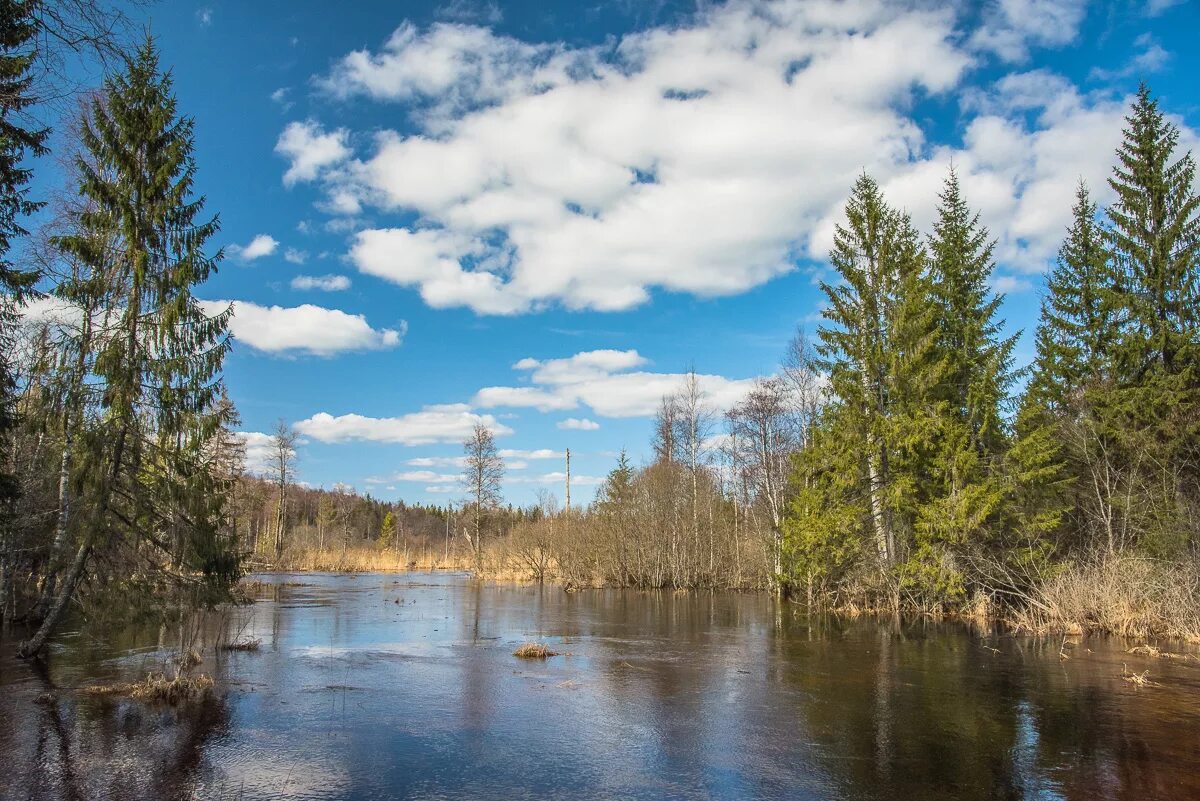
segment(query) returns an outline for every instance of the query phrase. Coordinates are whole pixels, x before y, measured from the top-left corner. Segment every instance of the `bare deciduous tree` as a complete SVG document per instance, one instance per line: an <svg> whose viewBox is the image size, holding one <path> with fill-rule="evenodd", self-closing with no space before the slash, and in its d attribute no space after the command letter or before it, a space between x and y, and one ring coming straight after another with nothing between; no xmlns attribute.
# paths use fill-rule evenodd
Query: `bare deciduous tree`
<svg viewBox="0 0 1200 801"><path fill-rule="evenodd" d="M789 402L789 388L781 378L758 378L744 400L726 414L731 436L730 441L735 449L734 460L743 472L751 494L751 501L764 511L770 524L775 575L782 575L782 524L785 507L790 458L799 444Z"/></svg>
<svg viewBox="0 0 1200 801"><path fill-rule="evenodd" d="M280 418L272 435L270 461L268 465L268 475L275 483L278 491L277 502L278 503L274 544L274 554L277 562L281 558L285 537L287 493L289 485L294 481L297 434L285 420Z"/></svg>
<svg viewBox="0 0 1200 801"><path fill-rule="evenodd" d="M480 566L482 555L482 535L485 516L499 506L501 501L501 486L504 474L504 463L497 450L492 431L482 423L476 423L469 438L464 443L465 464L462 480L464 487L468 494L472 515L472 546L476 567Z"/></svg>

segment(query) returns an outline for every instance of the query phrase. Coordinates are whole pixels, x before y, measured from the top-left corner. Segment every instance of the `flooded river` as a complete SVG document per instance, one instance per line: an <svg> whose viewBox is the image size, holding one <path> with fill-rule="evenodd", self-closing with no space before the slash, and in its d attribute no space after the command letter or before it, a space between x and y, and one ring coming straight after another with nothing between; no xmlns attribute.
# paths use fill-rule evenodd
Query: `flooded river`
<svg viewBox="0 0 1200 801"><path fill-rule="evenodd" d="M763 595L586 591L479 584L462 575L264 575L256 604L231 611L220 636L262 639L257 652L216 653L207 646L199 670L217 679L211 699L181 710L80 694L75 688L99 682L136 679L162 667L171 640L158 630L63 636L40 671L13 659L11 642L0 643L0 799L543 799L1025 799L1200 799L1200 661L1129 655L1130 643L1093 638L1064 643L923 623L810 621ZM525 641L543 642L562 654L542 662L518 660L511 652ZM1121 674L1146 670L1151 684L1136 686Z"/></svg>

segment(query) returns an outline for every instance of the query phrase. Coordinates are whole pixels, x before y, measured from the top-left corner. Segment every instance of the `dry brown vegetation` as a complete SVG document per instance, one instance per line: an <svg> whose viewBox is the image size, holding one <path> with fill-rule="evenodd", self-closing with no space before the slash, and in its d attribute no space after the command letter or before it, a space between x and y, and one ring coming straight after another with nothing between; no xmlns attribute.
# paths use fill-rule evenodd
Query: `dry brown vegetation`
<svg viewBox="0 0 1200 801"><path fill-rule="evenodd" d="M528 659L543 659L555 656L559 654L552 650L547 646L540 643L529 642L523 644L514 651L513 655L519 658Z"/></svg>
<svg viewBox="0 0 1200 801"><path fill-rule="evenodd" d="M311 572L392 572L411 571L468 570L473 566L469 555L451 553L448 559L441 553L428 550L386 549L371 542L354 547L340 547L298 546L285 551L276 569L286 571Z"/></svg>
<svg viewBox="0 0 1200 801"><path fill-rule="evenodd" d="M1009 611L1008 620L1015 628L1036 633L1103 633L1138 639L1176 638L1200 643L1200 576L1195 565L1176 565L1136 556L1114 555L1106 558L1097 557L1072 563L1031 590L1025 602Z"/></svg>
<svg viewBox="0 0 1200 801"><path fill-rule="evenodd" d="M144 702L153 702L171 704L177 704L202 697L208 693L214 685L212 678L206 675L191 676L179 675L173 678L168 678L163 674L152 674L139 682L90 685L78 688L78 692L87 695L104 697L109 696L128 696Z"/></svg>
<svg viewBox="0 0 1200 801"><path fill-rule="evenodd" d="M255 652L259 650L261 646L261 639L242 639L222 645L220 650L236 652Z"/></svg>

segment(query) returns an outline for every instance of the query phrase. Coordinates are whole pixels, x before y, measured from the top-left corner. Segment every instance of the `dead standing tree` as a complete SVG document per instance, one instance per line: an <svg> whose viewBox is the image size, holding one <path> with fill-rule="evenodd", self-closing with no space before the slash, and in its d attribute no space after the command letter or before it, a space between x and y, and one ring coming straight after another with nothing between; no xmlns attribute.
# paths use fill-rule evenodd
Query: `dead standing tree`
<svg viewBox="0 0 1200 801"><path fill-rule="evenodd" d="M482 536L485 517L501 504L501 486L504 474L504 463L497 450L492 431L483 424L476 423L470 435L464 442L465 463L462 481L468 496L472 523L471 542L476 571L482 566Z"/></svg>
<svg viewBox="0 0 1200 801"><path fill-rule="evenodd" d="M286 533L286 510L288 487L293 483L296 455L297 434L286 421L281 419L277 423L271 439L271 453L268 474L277 487L277 506L274 542L274 558L277 563L281 560Z"/></svg>

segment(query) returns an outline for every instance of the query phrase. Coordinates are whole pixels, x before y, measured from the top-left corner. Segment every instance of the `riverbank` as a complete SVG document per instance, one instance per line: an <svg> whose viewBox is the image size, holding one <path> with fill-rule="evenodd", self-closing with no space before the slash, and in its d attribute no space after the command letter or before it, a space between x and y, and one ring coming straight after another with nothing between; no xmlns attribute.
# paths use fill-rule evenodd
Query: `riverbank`
<svg viewBox="0 0 1200 801"><path fill-rule="evenodd" d="M847 618L900 614L905 617L961 620L1002 625L1011 631L1039 635L1111 635L1147 641L1170 640L1200 643L1200 571L1139 557L1121 555L1072 562L1015 595L979 590L959 605L924 608L901 599L898 607L880 600L891 599L877 586L862 585L842 589L838 596L816 599L810 610L804 598L793 599L797 609L832 613ZM254 571L268 573L299 572L366 573L466 571L490 583L524 585L539 584L571 591L583 589L638 589L680 593L725 590L749 592L775 592L768 586L728 587L683 587L614 583L576 568L564 572L553 557L531 565L526 557L501 542L485 550L478 570L470 553L390 550L371 545L355 548L289 550L278 566L257 565Z"/></svg>

